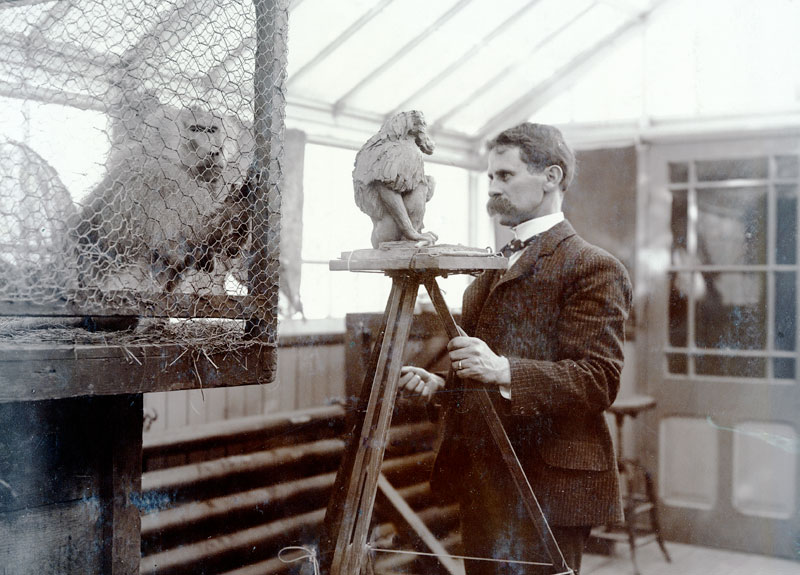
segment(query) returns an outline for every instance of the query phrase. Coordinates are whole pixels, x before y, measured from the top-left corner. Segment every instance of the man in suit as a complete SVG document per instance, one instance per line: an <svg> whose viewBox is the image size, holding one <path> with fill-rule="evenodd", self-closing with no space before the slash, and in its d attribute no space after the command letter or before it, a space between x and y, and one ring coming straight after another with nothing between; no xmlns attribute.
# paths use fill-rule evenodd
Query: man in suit
<svg viewBox="0 0 800 575"><path fill-rule="evenodd" d="M531 562L546 562L544 543L529 518L476 404L469 400L469 386L488 388L504 427L567 564L577 573L590 527L621 519L617 468L610 434L603 413L616 398L623 364L624 325L631 303L631 284L626 270L613 256L581 239L561 212L562 201L575 172L575 156L555 127L526 123L504 131L488 144L489 212L515 232L508 270L483 273L465 291L462 313L464 336L453 338L448 345L451 368L448 390L459 380L466 383L456 404L445 409L444 435L431 480L434 491L455 497L459 501L464 552L468 556ZM557 573L563 570L517 562L466 561L468 575ZM400 387L429 397L444 386L444 379L419 368L404 367Z"/></svg>

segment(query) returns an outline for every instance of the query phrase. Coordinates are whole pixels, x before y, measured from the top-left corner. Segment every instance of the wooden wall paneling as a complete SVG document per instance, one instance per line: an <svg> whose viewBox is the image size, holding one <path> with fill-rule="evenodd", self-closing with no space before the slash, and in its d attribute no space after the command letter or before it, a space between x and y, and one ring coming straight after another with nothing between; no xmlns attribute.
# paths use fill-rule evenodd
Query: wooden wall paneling
<svg viewBox="0 0 800 575"><path fill-rule="evenodd" d="M178 391L166 392L166 410L165 415L167 429L186 426L188 422L187 409L187 390L180 390Z"/></svg>
<svg viewBox="0 0 800 575"><path fill-rule="evenodd" d="M151 423L148 431L155 432L167 429L166 423L167 413L166 414L167 400L167 392L155 392L144 394L144 409L155 414L156 418Z"/></svg>
<svg viewBox="0 0 800 575"><path fill-rule="evenodd" d="M280 392L280 384L278 380L269 384L265 384L262 386L263 396L263 414L273 413L279 411L281 399Z"/></svg>
<svg viewBox="0 0 800 575"><path fill-rule="evenodd" d="M240 387L226 389L226 419L231 419L246 416L245 401L245 395Z"/></svg>
<svg viewBox="0 0 800 575"><path fill-rule="evenodd" d="M300 348L293 348L296 355L294 377L296 390L295 405L300 409L311 406L313 403L311 396L319 368L318 361L318 350L312 346L307 346Z"/></svg>
<svg viewBox="0 0 800 575"><path fill-rule="evenodd" d="M299 348L296 377L298 388L298 407L310 407L324 404L327 396L331 368L329 360L331 356L330 350L331 346L325 345L313 345Z"/></svg>
<svg viewBox="0 0 800 575"><path fill-rule="evenodd" d="M166 401L164 415L166 429L173 429L186 426L188 421L187 417L188 395L186 390L165 392ZM176 466L186 463L186 458L185 454L174 454L167 457L165 461L166 466Z"/></svg>
<svg viewBox="0 0 800 575"><path fill-rule="evenodd" d="M345 388L345 358L344 345L340 344L328 346L327 373L327 388L324 397L322 397L322 403L329 403L333 400L344 400L346 391Z"/></svg>
<svg viewBox="0 0 800 575"><path fill-rule="evenodd" d="M212 388L205 390L205 402L207 423L223 420L226 418L226 402L225 398L226 388Z"/></svg>
<svg viewBox="0 0 800 575"><path fill-rule="evenodd" d="M341 399L346 398L346 355L340 334L292 338L279 348L277 377L273 383L221 388L215 387L200 389L145 394L145 407L155 409L159 415L150 431L170 429L222 420L328 404L334 398Z"/></svg>
<svg viewBox="0 0 800 575"><path fill-rule="evenodd" d="M207 390L201 389L187 390L186 398L187 402L186 412L188 425L196 425L208 422L207 412Z"/></svg>
<svg viewBox="0 0 800 575"><path fill-rule="evenodd" d="M297 383L297 367L298 349L293 348L280 348L278 354L278 376L277 380L280 388L280 410L293 410L298 408L296 401Z"/></svg>
<svg viewBox="0 0 800 575"><path fill-rule="evenodd" d="M263 402L262 385L251 385L242 387L245 399L245 416L258 415L263 414Z"/></svg>

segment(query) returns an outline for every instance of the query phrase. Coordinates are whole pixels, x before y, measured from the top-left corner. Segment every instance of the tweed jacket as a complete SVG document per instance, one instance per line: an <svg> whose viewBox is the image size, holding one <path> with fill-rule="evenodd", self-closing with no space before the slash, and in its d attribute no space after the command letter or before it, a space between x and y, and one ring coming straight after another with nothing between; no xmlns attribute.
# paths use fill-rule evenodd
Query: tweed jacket
<svg viewBox="0 0 800 575"><path fill-rule="evenodd" d="M613 256L581 239L566 220L538 236L509 270L488 272L476 279L463 295L462 326L468 334L484 340L494 352L509 359L511 375L511 400L500 397L497 386L488 386L509 438L548 520L553 525L597 525L621 519L617 469L612 441L603 413L613 402L618 392L623 361L624 325L631 305L632 291L627 271ZM505 469L475 402L468 400L470 381L445 411L444 432L431 480L434 491L467 494L476 481L490 481ZM447 388L459 387L459 382L451 377Z"/></svg>

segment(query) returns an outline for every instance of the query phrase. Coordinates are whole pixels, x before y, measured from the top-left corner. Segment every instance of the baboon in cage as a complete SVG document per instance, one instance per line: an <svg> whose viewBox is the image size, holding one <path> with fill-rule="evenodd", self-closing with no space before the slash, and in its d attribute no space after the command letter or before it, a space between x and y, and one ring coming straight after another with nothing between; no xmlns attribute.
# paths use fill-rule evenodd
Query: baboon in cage
<svg viewBox="0 0 800 575"><path fill-rule="evenodd" d="M269 339L274 344L279 286L280 194L286 43L287 6L282 2L261 1L230 3L208 0L192 3L169 1L133 5L115 0L105 3L66 1L0 9L0 26L9 50L0 55L0 83L19 86L12 96L20 105L19 121L30 134L30 109L47 108L47 121L59 123L58 108L91 112L97 118L91 143L62 136L70 145L89 154L106 153L92 164L104 168L89 189L64 186L58 176L66 163L55 161L25 135L9 165L0 168L0 315L50 317L105 317L220 318L268 323ZM54 184L29 185L32 174ZM257 51L267 50L276 57L258 60ZM112 325L132 326L135 320ZM296 291L288 299L298 301Z"/></svg>

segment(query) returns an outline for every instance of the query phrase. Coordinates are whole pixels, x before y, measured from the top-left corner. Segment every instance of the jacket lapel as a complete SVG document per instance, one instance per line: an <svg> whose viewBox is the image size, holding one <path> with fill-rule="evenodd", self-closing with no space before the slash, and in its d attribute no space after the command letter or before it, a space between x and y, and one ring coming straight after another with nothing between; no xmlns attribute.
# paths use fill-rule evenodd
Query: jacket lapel
<svg viewBox="0 0 800 575"><path fill-rule="evenodd" d="M549 230L539 235L524 251L517 262L493 283L492 291L501 285L527 275L533 272L539 259L551 255L562 241L576 234L575 230L568 221L564 220Z"/></svg>

